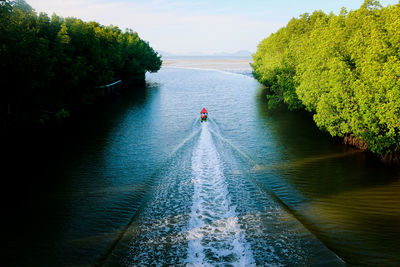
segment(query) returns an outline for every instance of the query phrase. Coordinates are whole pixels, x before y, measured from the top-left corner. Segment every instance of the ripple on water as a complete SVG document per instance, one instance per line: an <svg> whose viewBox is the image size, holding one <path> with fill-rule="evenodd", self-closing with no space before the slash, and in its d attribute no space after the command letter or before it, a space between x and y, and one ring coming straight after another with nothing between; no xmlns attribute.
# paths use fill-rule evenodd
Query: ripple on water
<svg viewBox="0 0 400 267"><path fill-rule="evenodd" d="M112 254L106 265L121 264L125 266L140 266L152 264L161 265L218 266L274 266L326 264L340 265L341 261L314 237L272 198L251 182L247 175L252 175L251 166L226 142L220 140L217 135L213 136L204 123L200 135L183 145L171 159L156 175L157 182L154 186L145 205L137 215L134 222L128 230L123 239Z"/></svg>
<svg viewBox="0 0 400 267"><path fill-rule="evenodd" d="M197 139L197 135L190 139L187 139L184 144L179 147L169 161L155 175L154 179L155 183L148 195L146 203L140 210L135 217L134 221L107 261L105 265L111 266L115 265L132 266L145 266L150 264L165 265L183 265L187 253L186 249L188 245L185 233L190 210L191 197L193 193L193 187L190 181L190 161L186 160L190 155L190 148Z"/></svg>
<svg viewBox="0 0 400 267"><path fill-rule="evenodd" d="M222 168L223 170L232 205L236 207L235 211L237 215L238 223L243 231L244 237L251 248L256 265L261 266L286 266L290 265L295 266L324 265L324 266L335 265L333 266L343 265L343 262L332 252L328 249L317 239L293 216L272 197L267 194L251 181L258 177L250 177L258 174L252 171L254 161L248 160L247 156L243 158L242 152L236 147L232 147L230 143L220 139L219 134L214 134L213 138L223 164ZM240 172L234 170L241 170Z"/></svg>

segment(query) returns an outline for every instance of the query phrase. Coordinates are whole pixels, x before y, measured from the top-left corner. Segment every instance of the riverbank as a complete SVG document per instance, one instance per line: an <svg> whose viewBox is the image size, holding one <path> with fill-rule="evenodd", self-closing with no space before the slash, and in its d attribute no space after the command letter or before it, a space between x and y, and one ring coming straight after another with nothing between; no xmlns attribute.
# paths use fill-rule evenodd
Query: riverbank
<svg viewBox="0 0 400 267"><path fill-rule="evenodd" d="M359 9L348 12L344 9L337 15L316 11L311 14L304 14L289 21L287 25L261 42L255 55L253 67L255 78L269 89L267 95L270 107L284 102L290 110L304 109L312 113L315 123L321 130L329 132L333 137L345 137L344 142L373 153L387 163L397 163L400 144L400 114L399 110L400 104L398 75L400 75L399 60L399 44L395 32L397 20L387 18L399 18L400 4L383 7L377 2L366 1Z"/></svg>
<svg viewBox="0 0 400 267"><path fill-rule="evenodd" d="M396 165L396 166L400 165L400 151L392 151L394 152L389 152L381 154L374 154L374 157L378 160L385 164L392 165ZM371 153L368 149L367 143L354 136L353 134L347 134L341 139L343 140L343 144L354 147L366 153Z"/></svg>

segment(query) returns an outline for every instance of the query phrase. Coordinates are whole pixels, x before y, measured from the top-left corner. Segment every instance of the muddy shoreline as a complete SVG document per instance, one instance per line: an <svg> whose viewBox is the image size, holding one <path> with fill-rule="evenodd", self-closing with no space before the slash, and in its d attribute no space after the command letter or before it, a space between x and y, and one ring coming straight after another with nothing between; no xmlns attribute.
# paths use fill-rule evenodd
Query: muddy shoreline
<svg viewBox="0 0 400 267"><path fill-rule="evenodd" d="M343 138L343 144L353 147L365 152L366 153L370 153L372 154L379 160L383 163L390 165L400 165L400 151L389 152L385 152L385 153L380 155L374 154L368 150L368 147L366 143L361 140L357 138L352 134L346 134Z"/></svg>

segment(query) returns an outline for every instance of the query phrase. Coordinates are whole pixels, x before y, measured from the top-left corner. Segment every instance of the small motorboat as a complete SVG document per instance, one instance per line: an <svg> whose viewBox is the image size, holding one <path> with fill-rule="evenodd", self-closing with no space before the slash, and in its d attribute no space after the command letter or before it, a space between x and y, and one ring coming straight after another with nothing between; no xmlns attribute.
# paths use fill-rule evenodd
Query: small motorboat
<svg viewBox="0 0 400 267"><path fill-rule="evenodd" d="M200 113L201 116L200 119L201 122L204 122L208 120L208 113L206 109L204 108L203 108Z"/></svg>

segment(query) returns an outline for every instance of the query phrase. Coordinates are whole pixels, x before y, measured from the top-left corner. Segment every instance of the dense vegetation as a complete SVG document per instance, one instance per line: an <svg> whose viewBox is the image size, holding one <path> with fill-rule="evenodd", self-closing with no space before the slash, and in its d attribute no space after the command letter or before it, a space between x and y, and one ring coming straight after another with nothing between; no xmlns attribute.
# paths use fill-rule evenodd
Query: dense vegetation
<svg viewBox="0 0 400 267"><path fill-rule="evenodd" d="M383 7L376 1L368 0L357 10L348 12L343 8L339 15L329 14L319 11L292 19L286 26L262 41L254 55L253 73L256 78L267 87L269 107L273 107L279 103L286 103L290 109L304 108L313 113L315 122L321 129L326 130L333 136L351 135L365 143L370 151L380 154L390 153L399 150L400 144L400 4Z"/></svg>
<svg viewBox="0 0 400 267"><path fill-rule="evenodd" d="M155 51L132 30L121 31L117 26L103 26L96 22L85 22L76 18L64 18L54 15L50 18L45 12L37 15L31 7L22 0L11 1L0 0L0 58L1 118L4 123L11 121L13 125L22 125L45 124L51 121L61 120L95 102L104 89L97 88L121 78L124 84L132 84L138 81L144 81L145 71L155 72L161 68L161 58Z"/></svg>

